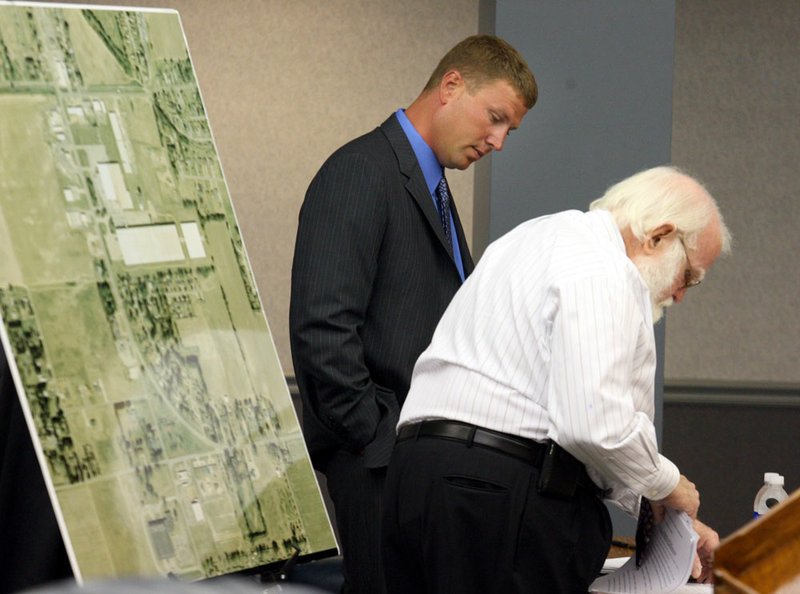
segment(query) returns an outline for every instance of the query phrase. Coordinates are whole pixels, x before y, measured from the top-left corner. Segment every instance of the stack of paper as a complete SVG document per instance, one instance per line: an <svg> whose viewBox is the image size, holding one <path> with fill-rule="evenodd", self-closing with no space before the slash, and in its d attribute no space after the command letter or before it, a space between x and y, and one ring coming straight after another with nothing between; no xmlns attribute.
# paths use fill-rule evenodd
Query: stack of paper
<svg viewBox="0 0 800 594"><path fill-rule="evenodd" d="M668 509L663 521L655 527L642 564L637 568L634 558L629 558L620 565L620 560L611 560L604 569L612 569L616 566L614 571L595 580L589 590L605 594L657 594L713 592L713 586L704 584L687 584L693 564L698 538L688 514Z"/></svg>

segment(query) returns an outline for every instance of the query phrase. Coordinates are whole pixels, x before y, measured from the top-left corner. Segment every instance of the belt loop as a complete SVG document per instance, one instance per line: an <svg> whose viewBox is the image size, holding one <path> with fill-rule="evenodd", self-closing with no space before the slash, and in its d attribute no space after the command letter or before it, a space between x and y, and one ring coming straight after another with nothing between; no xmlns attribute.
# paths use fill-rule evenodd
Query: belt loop
<svg viewBox="0 0 800 594"><path fill-rule="evenodd" d="M415 443L418 440L420 432L425 421L421 421L417 423L414 434L414 439Z"/></svg>
<svg viewBox="0 0 800 594"><path fill-rule="evenodd" d="M466 447L470 449L473 445L475 436L477 430L477 426L470 426L468 436L466 440Z"/></svg>

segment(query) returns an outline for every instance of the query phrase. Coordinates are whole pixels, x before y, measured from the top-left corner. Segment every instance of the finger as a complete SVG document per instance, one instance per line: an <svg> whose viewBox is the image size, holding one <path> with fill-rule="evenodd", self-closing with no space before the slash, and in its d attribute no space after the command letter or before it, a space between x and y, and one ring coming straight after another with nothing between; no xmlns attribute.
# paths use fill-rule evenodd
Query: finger
<svg viewBox="0 0 800 594"><path fill-rule="evenodd" d="M692 578L699 579L703 572L703 567L701 562L699 556L695 554L691 574Z"/></svg>
<svg viewBox="0 0 800 594"><path fill-rule="evenodd" d="M700 578L697 580L701 583L713 583L713 565L709 564L704 564L702 572Z"/></svg>
<svg viewBox="0 0 800 594"><path fill-rule="evenodd" d="M661 523L665 516L666 508L662 505L655 505L655 503L652 507L654 519L654 522L657 524Z"/></svg>

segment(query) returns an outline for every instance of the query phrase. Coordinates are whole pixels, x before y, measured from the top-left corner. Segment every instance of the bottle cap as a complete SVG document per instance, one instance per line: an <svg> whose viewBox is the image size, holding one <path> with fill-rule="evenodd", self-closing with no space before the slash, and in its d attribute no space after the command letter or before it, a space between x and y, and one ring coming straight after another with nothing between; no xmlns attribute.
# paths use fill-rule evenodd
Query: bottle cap
<svg viewBox="0 0 800 594"><path fill-rule="evenodd" d="M784 482L784 477L778 473L772 472L768 472L764 474L764 482L770 484L783 486Z"/></svg>

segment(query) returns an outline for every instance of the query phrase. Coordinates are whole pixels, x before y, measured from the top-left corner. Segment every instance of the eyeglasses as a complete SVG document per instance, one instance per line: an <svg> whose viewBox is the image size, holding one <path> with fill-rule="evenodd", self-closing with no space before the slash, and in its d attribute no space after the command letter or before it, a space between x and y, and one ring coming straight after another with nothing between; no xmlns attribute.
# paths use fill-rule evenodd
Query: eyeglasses
<svg viewBox="0 0 800 594"><path fill-rule="evenodd" d="M698 286L702 282L704 275L703 269L694 269L688 254L688 251L682 235L678 235L678 238L683 248L686 257L687 265L684 274L684 285L680 288L688 290L690 288Z"/></svg>

